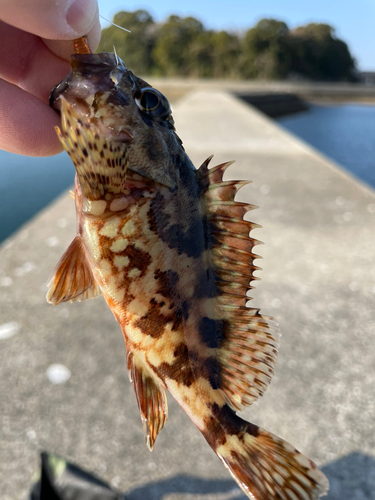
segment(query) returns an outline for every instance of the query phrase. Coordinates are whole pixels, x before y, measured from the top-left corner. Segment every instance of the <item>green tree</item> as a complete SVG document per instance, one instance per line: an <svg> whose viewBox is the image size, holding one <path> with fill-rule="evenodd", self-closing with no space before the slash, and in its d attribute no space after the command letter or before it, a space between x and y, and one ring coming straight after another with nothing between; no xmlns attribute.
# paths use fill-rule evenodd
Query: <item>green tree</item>
<svg viewBox="0 0 375 500"><path fill-rule="evenodd" d="M263 19L245 33L242 39L225 31L206 30L200 21L192 17L183 18L175 15L170 16L164 23L156 24L149 13L143 9L132 12L120 12L114 16L114 23L132 31L127 33L113 26L103 30L101 42L98 51L113 51L113 46L129 68L139 75L155 74L166 76L190 76L208 78L248 78L281 79L286 78L292 74L297 74L313 80L354 80L355 62L345 42L337 38L334 29L326 24L311 23L291 31L284 22L273 19Z"/></svg>
<svg viewBox="0 0 375 500"><path fill-rule="evenodd" d="M214 77L214 72L213 68L214 62L214 43L213 39L214 35L214 31L203 31L192 38L186 52L189 71L189 76L204 78L210 78Z"/></svg>
<svg viewBox="0 0 375 500"><path fill-rule="evenodd" d="M113 52L113 45L118 54L125 63L134 73L143 75L150 74L153 70L152 51L155 43L156 31L156 26L152 17L146 10L138 10L134 12L122 11L115 15L113 21L114 23L131 31L130 34L114 26L111 26L102 30L102 37L97 52Z"/></svg>
<svg viewBox="0 0 375 500"><path fill-rule="evenodd" d="M225 77L234 78L240 76L239 69L239 59L241 51L240 41L236 35L228 33L224 30L219 32L212 32L213 56L213 76L216 78L221 78Z"/></svg>
<svg viewBox="0 0 375 500"><path fill-rule="evenodd" d="M355 62L349 51L347 45L341 40L336 38L334 29L330 26L326 24L321 24L311 23L306 26L300 27L294 30L291 35L294 40L293 46L295 47L292 71L299 73L313 79L326 80L350 80L354 78L355 66Z"/></svg>
<svg viewBox="0 0 375 500"><path fill-rule="evenodd" d="M276 79L285 78L290 72L292 56L289 38L289 30L286 23L272 19L263 19L253 28L249 29L246 33L242 42L241 73L244 78L257 78Z"/></svg>
<svg viewBox="0 0 375 500"><path fill-rule="evenodd" d="M191 59L191 43L204 33L204 28L202 23L193 17L182 18L172 14L160 28L157 37L156 44L153 51L153 56L158 72L163 75L168 76L173 76L177 75L186 76L190 75L193 71Z"/></svg>

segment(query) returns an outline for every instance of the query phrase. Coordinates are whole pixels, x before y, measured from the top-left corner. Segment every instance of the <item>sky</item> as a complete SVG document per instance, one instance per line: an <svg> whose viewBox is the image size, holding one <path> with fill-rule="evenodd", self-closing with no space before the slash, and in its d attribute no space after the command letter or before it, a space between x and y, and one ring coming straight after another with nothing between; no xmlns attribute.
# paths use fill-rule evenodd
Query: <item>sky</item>
<svg viewBox="0 0 375 500"><path fill-rule="evenodd" d="M182 16L193 16L200 20L207 28L241 32L253 26L261 19L266 17L284 21L290 29L312 22L327 23L335 28L337 37L341 39L347 43L350 51L357 61L359 69L363 71L375 71L375 0L188 0L179 0L178 4L169 0L142 1L98 0L100 13L104 18L112 20L114 14L122 10L132 11L139 9L146 9L157 22L164 21L169 15L174 14ZM103 27L109 26L107 22L101 20Z"/></svg>

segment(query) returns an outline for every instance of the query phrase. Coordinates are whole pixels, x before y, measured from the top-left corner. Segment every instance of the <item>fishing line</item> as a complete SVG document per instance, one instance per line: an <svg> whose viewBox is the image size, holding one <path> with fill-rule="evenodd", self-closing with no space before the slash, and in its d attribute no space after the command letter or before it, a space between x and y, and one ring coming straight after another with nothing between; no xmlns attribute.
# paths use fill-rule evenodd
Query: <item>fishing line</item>
<svg viewBox="0 0 375 500"><path fill-rule="evenodd" d="M131 33L131 31L116 24L103 17L103 16L99 14L99 18L100 17L107 22L118 28L120 28L120 29L125 31Z"/></svg>
<svg viewBox="0 0 375 500"><path fill-rule="evenodd" d="M119 60L117 54L115 46L113 44L113 49L116 61L116 68L117 68L119 64Z"/></svg>

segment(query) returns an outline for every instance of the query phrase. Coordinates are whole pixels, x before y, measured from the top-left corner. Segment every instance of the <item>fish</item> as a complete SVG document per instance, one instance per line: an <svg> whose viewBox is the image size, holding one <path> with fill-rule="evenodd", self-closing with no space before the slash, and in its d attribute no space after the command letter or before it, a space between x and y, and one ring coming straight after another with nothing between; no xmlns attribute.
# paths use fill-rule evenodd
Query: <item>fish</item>
<svg viewBox="0 0 375 500"><path fill-rule="evenodd" d="M151 451L168 418L166 391L170 393L196 426L245 494L252 500L303 500L320 498L328 490L328 480L313 462L284 440L236 415L261 397L271 381L277 356L280 334L277 321L248 306L248 293L256 271L254 247L258 242L249 234L258 225L243 218L255 206L234 200L236 192L249 181L227 181L222 178L232 162L222 163L210 169L211 156L197 170L189 158L177 133L168 100L162 93L134 74L115 53L92 54L84 44L70 59L70 73L52 91L49 104L61 114L61 126L56 128L59 139L73 162L76 171L74 194L77 218L77 235L58 263L48 283L47 301L54 305L69 301L82 301L102 294L120 326L125 340L129 375L134 388L143 426L146 445Z"/></svg>

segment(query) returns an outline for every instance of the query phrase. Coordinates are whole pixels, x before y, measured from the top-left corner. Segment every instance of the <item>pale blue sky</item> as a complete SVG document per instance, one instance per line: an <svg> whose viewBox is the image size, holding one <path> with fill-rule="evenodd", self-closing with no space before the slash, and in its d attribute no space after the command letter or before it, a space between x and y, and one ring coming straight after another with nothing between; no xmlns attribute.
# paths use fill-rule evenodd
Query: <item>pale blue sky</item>
<svg viewBox="0 0 375 500"><path fill-rule="evenodd" d="M191 15L202 21L207 28L241 31L252 26L260 19L264 17L270 17L285 21L291 28L311 22L323 22L332 25L336 30L337 36L347 43L351 52L358 62L359 70L375 70L375 0L226 0L181 0L177 3L169 0L141 1L140 2L115 0L99 0L99 12L106 18L112 20L113 15L122 9L130 11L142 8L150 12L155 21L163 21L171 14L177 14L181 16ZM102 27L109 25L102 20Z"/></svg>

